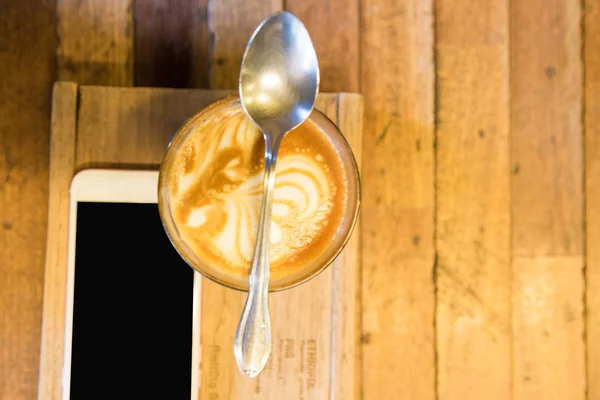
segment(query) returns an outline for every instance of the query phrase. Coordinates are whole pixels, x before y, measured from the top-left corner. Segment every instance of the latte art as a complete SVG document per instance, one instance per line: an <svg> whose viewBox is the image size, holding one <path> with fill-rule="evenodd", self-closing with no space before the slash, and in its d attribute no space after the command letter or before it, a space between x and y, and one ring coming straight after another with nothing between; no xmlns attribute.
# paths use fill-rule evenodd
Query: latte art
<svg viewBox="0 0 600 400"><path fill-rule="evenodd" d="M264 173L264 141L261 133L239 108L222 113L219 118L200 122L175 156L173 178L170 182L171 211L182 238L200 259L216 268L225 269L237 276L246 276L252 260L261 204ZM281 145L277 163L272 217L270 257L272 274L278 275L301 269L311 263L334 238L341 221L347 195L347 179L341 160L329 138L312 122L308 121L284 137Z"/></svg>

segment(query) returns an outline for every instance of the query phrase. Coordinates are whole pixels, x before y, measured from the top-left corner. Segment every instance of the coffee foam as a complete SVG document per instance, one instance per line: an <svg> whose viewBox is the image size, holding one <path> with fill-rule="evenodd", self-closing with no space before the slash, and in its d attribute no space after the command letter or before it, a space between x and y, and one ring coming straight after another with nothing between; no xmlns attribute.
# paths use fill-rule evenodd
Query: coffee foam
<svg viewBox="0 0 600 400"><path fill-rule="evenodd" d="M247 273L252 259L262 196L264 167L264 140L258 128L238 108L221 113L220 117L200 122L191 132L175 157L170 187L171 207L175 222L185 242L202 261L216 268L230 270L241 276ZM298 270L310 264L332 241L342 220L347 194L347 177L338 153L328 137L313 123L308 121L284 137L281 145L277 163L272 217L270 257L272 269Z"/></svg>

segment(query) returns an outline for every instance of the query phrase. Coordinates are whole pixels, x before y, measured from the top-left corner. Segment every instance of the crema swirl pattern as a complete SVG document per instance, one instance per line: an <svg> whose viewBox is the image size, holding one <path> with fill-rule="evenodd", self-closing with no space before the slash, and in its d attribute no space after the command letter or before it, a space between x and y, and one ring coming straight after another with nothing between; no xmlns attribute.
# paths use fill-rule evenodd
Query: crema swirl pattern
<svg viewBox="0 0 600 400"><path fill-rule="evenodd" d="M170 189L172 198L171 207L177 226L184 239L203 261L246 273L252 259L262 194L264 145L262 135L240 109L223 113L220 118L201 122L189 136L176 156L174 177ZM277 164L271 232L271 269L304 265L319 252L315 243L330 240L335 233L341 217L334 209L345 201L346 183L343 167L334 146L320 129L310 121L286 135L282 143Z"/></svg>

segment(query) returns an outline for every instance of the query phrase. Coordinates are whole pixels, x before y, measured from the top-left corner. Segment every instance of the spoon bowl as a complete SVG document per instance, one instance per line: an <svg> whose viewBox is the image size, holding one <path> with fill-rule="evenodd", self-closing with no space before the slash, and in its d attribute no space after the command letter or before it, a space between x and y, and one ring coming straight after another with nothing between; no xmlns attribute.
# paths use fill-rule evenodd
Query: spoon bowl
<svg viewBox="0 0 600 400"><path fill-rule="evenodd" d="M319 86L319 71L316 53L307 30L299 19L289 12L277 12L266 18L258 27L250 39L242 61L239 85L240 102L246 114L260 128L265 140L265 168L262 200L254 253L250 271L248 295L236 333L234 344L234 353L239 369L249 377L256 377L266 365L271 349L271 327L268 303L270 268L269 254L271 217L277 155L281 141L285 134L305 121L313 110Z"/></svg>
<svg viewBox="0 0 600 400"><path fill-rule="evenodd" d="M300 20L288 11L273 14L262 22L251 37L243 58L240 74L239 89L242 106L247 114L262 130L270 135L282 135L296 127L308 118L314 106L319 88L319 70L317 57L308 32Z"/></svg>

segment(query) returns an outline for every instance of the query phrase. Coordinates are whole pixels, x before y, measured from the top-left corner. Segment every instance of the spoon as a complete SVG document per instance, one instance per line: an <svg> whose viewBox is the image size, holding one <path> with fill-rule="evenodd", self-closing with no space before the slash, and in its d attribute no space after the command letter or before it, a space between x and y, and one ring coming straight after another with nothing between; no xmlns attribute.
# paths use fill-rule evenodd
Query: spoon
<svg viewBox="0 0 600 400"><path fill-rule="evenodd" d="M249 279L248 295L236 333L234 345L234 352L238 368L249 377L256 377L266 365L271 349L271 326L268 305L268 297L270 274L270 263L269 258L271 217L277 155L282 139L285 134L305 121L313 110L319 86L319 71L316 53L307 30L299 19L289 12L277 12L264 19L250 38L242 60L239 84L239 92L242 107L247 115L262 131L265 142L265 167L263 193L254 254Z"/></svg>

